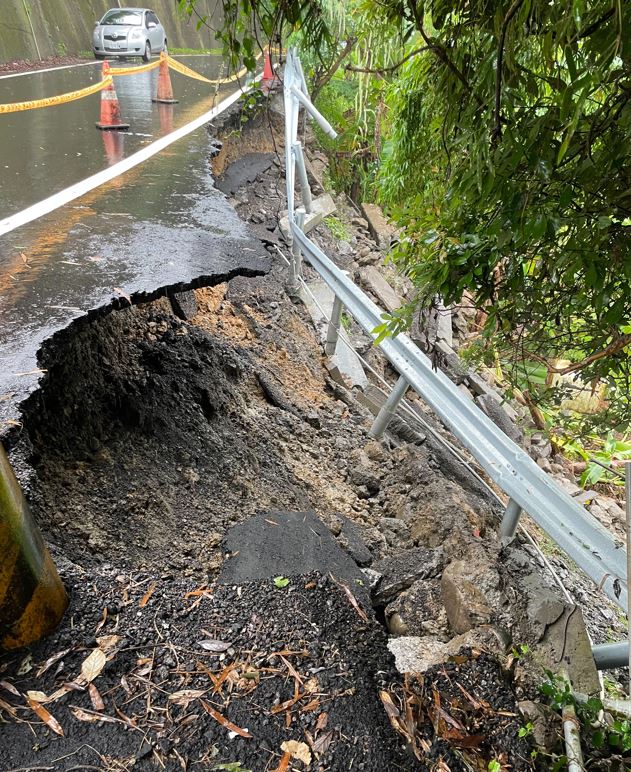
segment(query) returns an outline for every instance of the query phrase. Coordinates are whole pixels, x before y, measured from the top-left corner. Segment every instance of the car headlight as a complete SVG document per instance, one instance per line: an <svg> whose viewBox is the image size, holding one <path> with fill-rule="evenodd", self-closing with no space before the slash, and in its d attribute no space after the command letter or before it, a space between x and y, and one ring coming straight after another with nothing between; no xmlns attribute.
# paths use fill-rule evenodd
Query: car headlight
<svg viewBox="0 0 631 772"><path fill-rule="evenodd" d="M140 30L132 30L130 34L130 38L133 39L138 39L142 37L142 31Z"/></svg>

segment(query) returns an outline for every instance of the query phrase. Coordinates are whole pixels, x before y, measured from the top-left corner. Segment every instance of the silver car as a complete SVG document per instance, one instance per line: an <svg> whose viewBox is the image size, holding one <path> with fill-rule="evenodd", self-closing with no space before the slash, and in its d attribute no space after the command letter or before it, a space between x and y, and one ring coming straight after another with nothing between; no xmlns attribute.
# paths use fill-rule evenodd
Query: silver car
<svg viewBox="0 0 631 772"><path fill-rule="evenodd" d="M156 14L151 9L130 7L113 9L107 11L101 20L97 22L93 34L93 50L96 58L141 56L144 61L150 61L152 54L167 50L167 40L165 31Z"/></svg>

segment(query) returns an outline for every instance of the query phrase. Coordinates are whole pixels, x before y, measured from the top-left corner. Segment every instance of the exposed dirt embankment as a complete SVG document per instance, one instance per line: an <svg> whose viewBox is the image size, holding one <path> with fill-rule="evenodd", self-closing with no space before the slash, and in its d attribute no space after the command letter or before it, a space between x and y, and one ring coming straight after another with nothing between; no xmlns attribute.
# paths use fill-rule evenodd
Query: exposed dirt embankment
<svg viewBox="0 0 631 772"><path fill-rule="evenodd" d="M297 342L266 330L264 318L251 307L243 318L215 312L216 300L226 288L198 291L204 310L191 325L176 318L166 300L110 314L70 336L59 336L47 349L41 364L49 371L41 388L28 402L25 419L35 472L34 507L48 538L59 545L67 556L84 566L100 561L129 565L163 565L195 571L210 570L220 559L216 549L227 525L266 507L304 508L311 505L302 476L308 476L309 459L320 444L323 460L329 452L327 425L338 422L341 409L327 392L319 362L310 361ZM269 357L260 362L248 348L258 329L271 338ZM218 325L237 337L233 343L210 333ZM349 445L357 441L351 424L346 431ZM326 469L321 474L339 479L339 472ZM324 496L324 513L336 505ZM286 453L289 442L297 451L295 455Z"/></svg>

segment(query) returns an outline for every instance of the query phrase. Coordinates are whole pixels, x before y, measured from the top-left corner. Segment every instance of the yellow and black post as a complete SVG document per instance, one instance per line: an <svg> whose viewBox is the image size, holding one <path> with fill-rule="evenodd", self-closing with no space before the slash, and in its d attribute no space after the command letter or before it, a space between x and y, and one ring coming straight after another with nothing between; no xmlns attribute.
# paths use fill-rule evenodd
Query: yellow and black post
<svg viewBox="0 0 631 772"><path fill-rule="evenodd" d="M11 649L26 645L53 631L60 621L68 602L67 595L52 559L35 522L3 448L0 443L0 648Z"/></svg>

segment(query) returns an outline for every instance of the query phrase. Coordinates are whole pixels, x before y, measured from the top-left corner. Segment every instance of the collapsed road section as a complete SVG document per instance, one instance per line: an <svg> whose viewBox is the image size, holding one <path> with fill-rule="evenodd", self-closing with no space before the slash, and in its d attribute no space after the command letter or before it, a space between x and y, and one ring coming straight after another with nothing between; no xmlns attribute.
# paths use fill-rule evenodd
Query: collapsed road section
<svg viewBox="0 0 631 772"><path fill-rule="evenodd" d="M70 595L70 605L57 631L39 644L3 657L0 740L3 768L104 769L333 770L515 769L545 768L550 756L532 754L535 743L550 753L559 751L559 723L554 713L536 701L543 667L567 667L576 688L589 695L599 689L583 615L535 565L520 536L507 548L495 537L499 513L493 496L437 443L434 436L394 423L380 442L367 437L373 416L323 357L308 311L286 292L287 268L277 251L287 251L276 229L285 202L266 114L246 131L233 133L228 125L214 168L274 260L245 231L237 252L257 262L218 284L207 278L186 298L141 296L124 287L117 311L96 313L55 334L40 347L41 385L21 404L20 423L10 433L11 456ZM258 171L232 175L230 167L247 153L254 153ZM160 232L163 246L184 221L177 211ZM387 364L373 356L373 365L389 376ZM441 428L426 409L425 420L438 432ZM576 590L596 592L576 579Z"/></svg>

